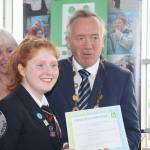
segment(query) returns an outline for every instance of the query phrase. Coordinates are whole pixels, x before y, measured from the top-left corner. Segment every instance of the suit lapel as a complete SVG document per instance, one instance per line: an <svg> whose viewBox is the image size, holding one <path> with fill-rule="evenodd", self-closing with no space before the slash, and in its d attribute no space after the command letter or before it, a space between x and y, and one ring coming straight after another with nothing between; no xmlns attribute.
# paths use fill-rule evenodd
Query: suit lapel
<svg viewBox="0 0 150 150"><path fill-rule="evenodd" d="M35 118L33 119L35 120L40 124L42 128L46 130L47 134L51 133L50 132L49 129L49 125L46 124L50 124L49 120L46 117L46 116L41 109L34 100L31 96L21 84L19 84L17 88L17 92L26 108L30 113L31 117Z"/></svg>
<svg viewBox="0 0 150 150"><path fill-rule="evenodd" d="M67 59L64 63L65 66L64 69L62 81L64 83L61 85L65 85L64 87L65 89L63 90L67 91L67 93L65 92L66 97L67 95L66 99L70 105L71 108L73 108L75 104L74 103L73 99L70 100L70 97L71 99L74 94L75 94L74 83L73 76L73 72L72 65L68 61ZM72 62L72 57L71 60Z"/></svg>

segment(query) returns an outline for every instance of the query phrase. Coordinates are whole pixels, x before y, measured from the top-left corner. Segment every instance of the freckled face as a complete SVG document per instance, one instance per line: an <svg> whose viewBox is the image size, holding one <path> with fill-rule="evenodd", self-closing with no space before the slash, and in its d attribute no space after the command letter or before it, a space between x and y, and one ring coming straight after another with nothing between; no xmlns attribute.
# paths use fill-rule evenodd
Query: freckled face
<svg viewBox="0 0 150 150"><path fill-rule="evenodd" d="M58 67L58 62L55 56L47 50L45 48L41 48L37 54L37 55L27 62L27 66L25 67L24 67L21 65L20 73L23 77L22 83L26 89L30 91L33 94L38 97L40 94L40 96L49 91L50 91L55 84L57 80L59 74Z"/></svg>
<svg viewBox="0 0 150 150"><path fill-rule="evenodd" d="M104 39L102 36L102 28L99 20L95 17L90 17L88 18L78 18L73 21L71 25L71 30L70 37L66 37L68 49L70 49L76 61L84 68L90 67L96 63L100 56L102 49L104 46L103 41L104 43Z"/></svg>
<svg viewBox="0 0 150 150"><path fill-rule="evenodd" d="M0 74L4 74L3 75L7 74L6 66L7 62L9 59L14 48L14 45L11 43L7 43L4 45L0 46Z"/></svg>

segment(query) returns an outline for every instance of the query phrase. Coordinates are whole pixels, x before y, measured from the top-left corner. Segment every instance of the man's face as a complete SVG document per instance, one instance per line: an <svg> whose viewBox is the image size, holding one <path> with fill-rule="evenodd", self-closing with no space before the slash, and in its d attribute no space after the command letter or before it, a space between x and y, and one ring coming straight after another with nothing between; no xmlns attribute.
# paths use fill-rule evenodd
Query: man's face
<svg viewBox="0 0 150 150"><path fill-rule="evenodd" d="M87 68L90 67L96 63L100 56L102 49L104 46L103 41L104 43L104 38L102 35L102 28L99 20L95 17L90 17L88 18L78 18L73 21L71 25L71 30L70 37L66 37L66 38L68 49L70 49L75 59L83 68Z"/></svg>
<svg viewBox="0 0 150 150"><path fill-rule="evenodd" d="M47 37L49 36L50 32L49 24L45 24L43 29L44 31L44 36Z"/></svg>

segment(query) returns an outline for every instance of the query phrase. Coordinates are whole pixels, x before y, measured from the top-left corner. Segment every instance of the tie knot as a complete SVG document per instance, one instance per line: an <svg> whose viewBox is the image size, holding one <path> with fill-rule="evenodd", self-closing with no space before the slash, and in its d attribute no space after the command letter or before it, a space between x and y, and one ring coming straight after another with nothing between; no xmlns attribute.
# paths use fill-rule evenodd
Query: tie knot
<svg viewBox="0 0 150 150"><path fill-rule="evenodd" d="M88 78L90 74L89 72L84 69L82 69L78 71L81 77L84 78Z"/></svg>
<svg viewBox="0 0 150 150"><path fill-rule="evenodd" d="M50 112L50 108L47 104L47 106L44 105L40 108L45 112L51 113Z"/></svg>

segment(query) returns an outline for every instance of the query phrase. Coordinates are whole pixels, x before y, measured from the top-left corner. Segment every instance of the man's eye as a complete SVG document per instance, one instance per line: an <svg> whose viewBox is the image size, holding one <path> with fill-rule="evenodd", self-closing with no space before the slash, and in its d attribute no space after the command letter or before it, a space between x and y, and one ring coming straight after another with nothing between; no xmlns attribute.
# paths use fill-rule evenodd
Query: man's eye
<svg viewBox="0 0 150 150"><path fill-rule="evenodd" d="M90 39L94 40L97 40L98 38L99 37L95 36Z"/></svg>
<svg viewBox="0 0 150 150"><path fill-rule="evenodd" d="M84 41L84 38L83 37L79 37L78 39L77 37L77 41L80 41L78 42L83 41Z"/></svg>

